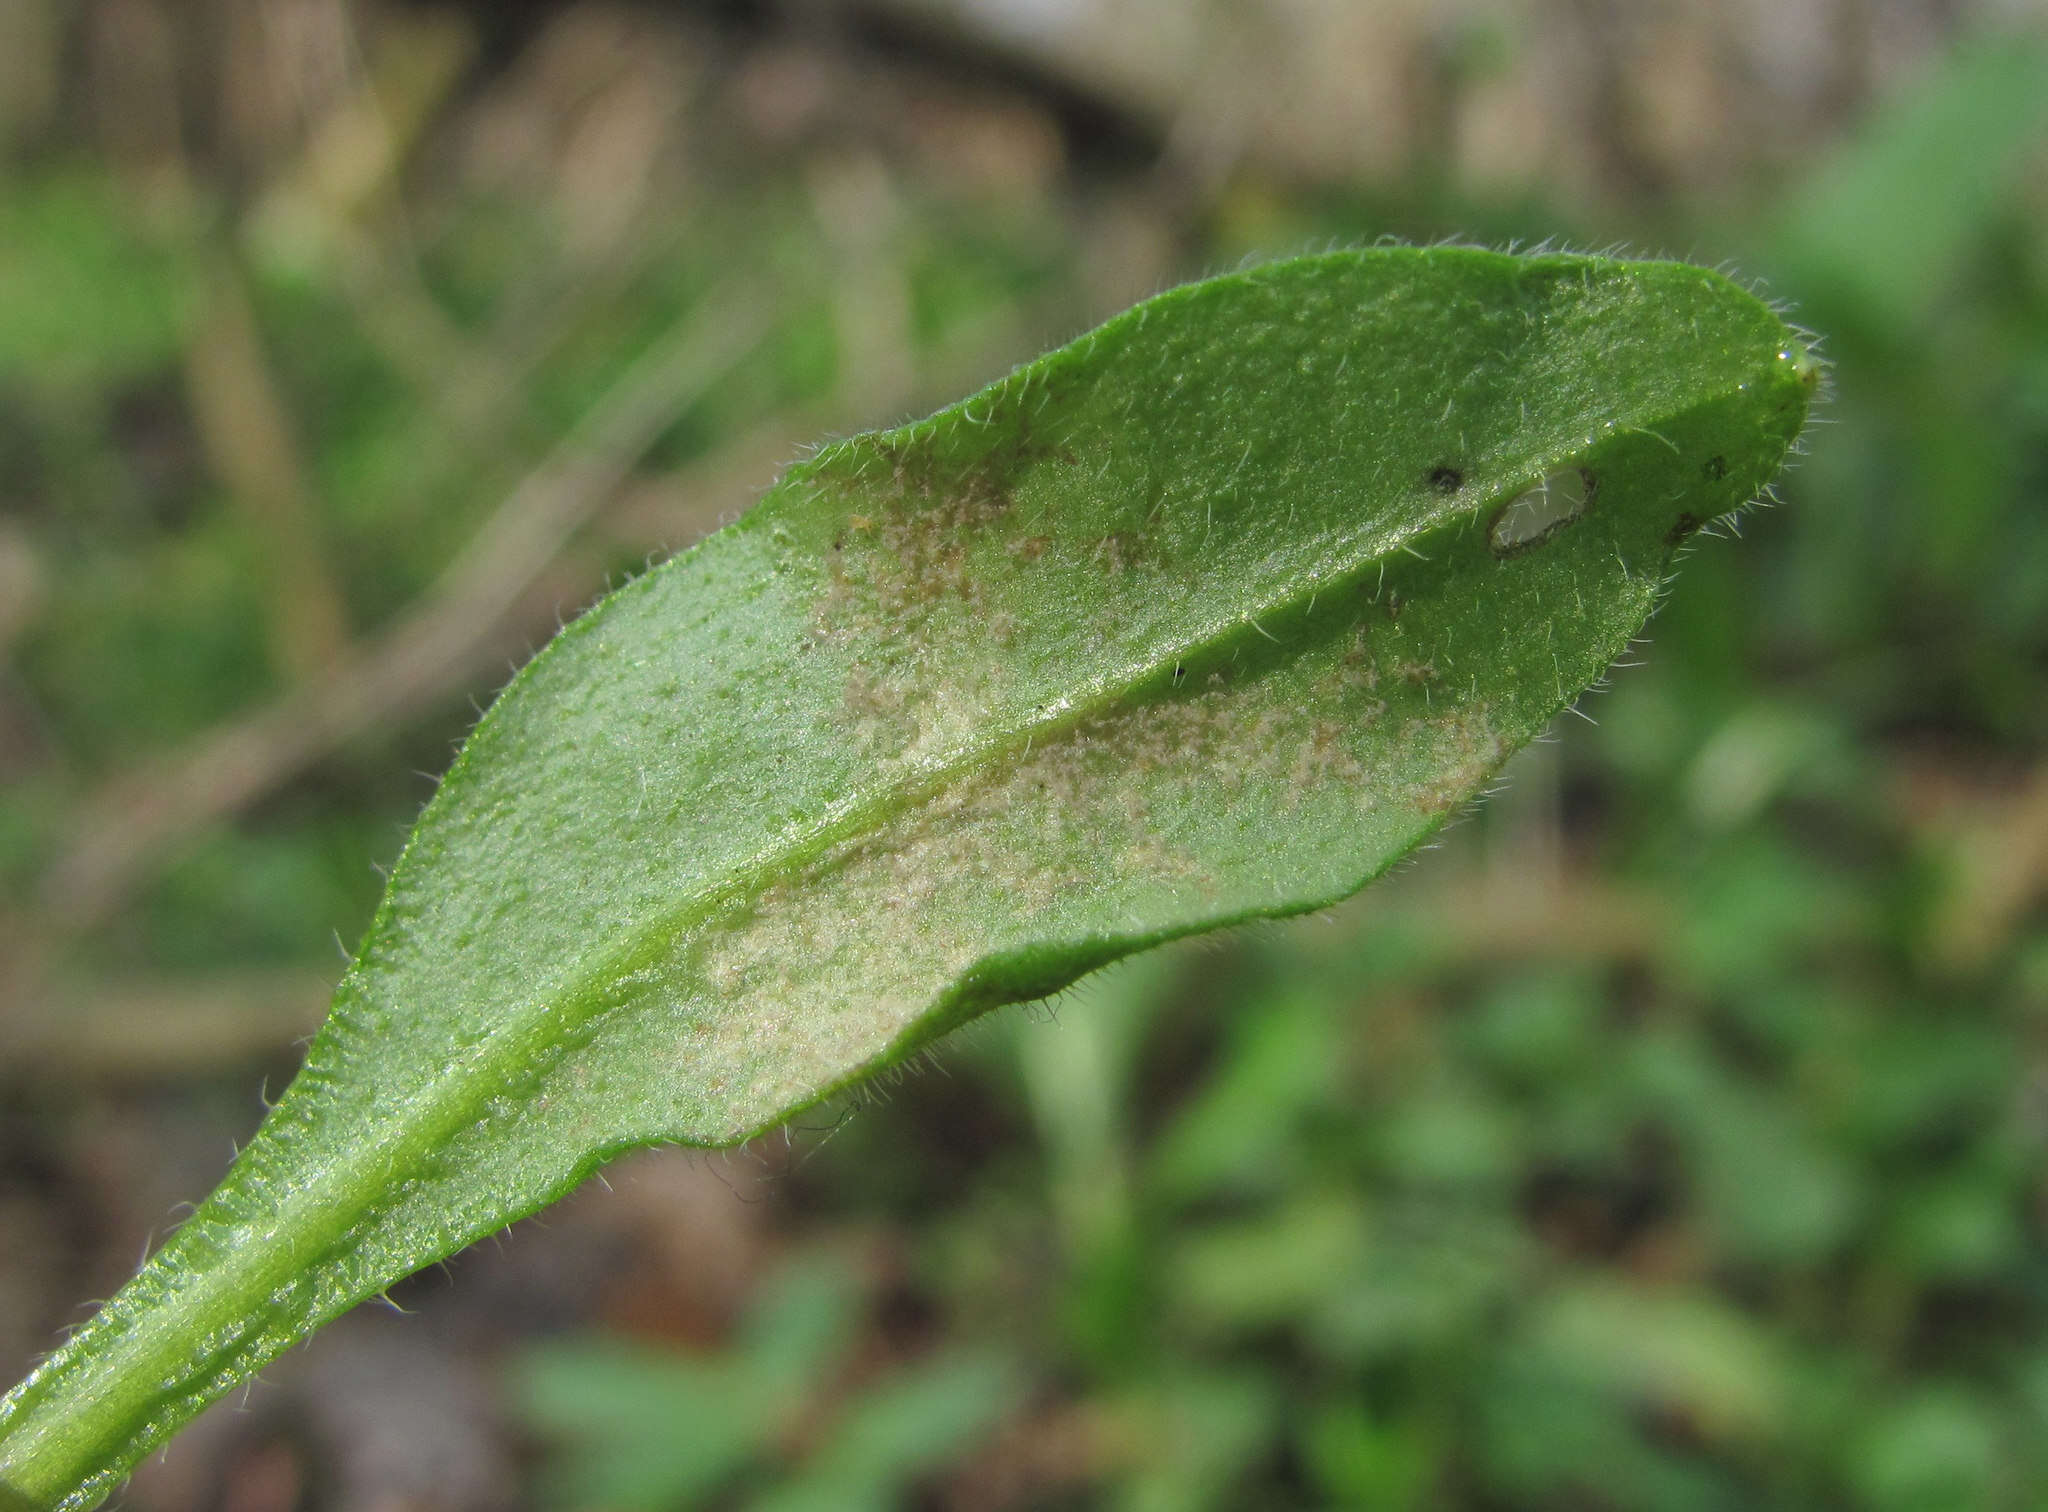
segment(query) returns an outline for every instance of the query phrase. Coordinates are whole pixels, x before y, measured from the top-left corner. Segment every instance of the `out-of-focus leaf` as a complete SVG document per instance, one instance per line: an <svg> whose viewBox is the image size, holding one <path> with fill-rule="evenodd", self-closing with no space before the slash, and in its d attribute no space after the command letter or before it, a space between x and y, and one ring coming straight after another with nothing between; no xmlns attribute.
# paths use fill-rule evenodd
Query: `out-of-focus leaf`
<svg viewBox="0 0 2048 1512"><path fill-rule="evenodd" d="M1175 1314L1210 1327L1228 1331L1286 1324L1291 1319L1312 1316L1329 1296L1359 1274L1366 1255L1369 1231L1367 1214L1353 1193L1318 1193L1295 1200L1268 1217L1199 1229L1180 1238L1169 1257L1166 1282Z"/></svg>
<svg viewBox="0 0 2048 1512"><path fill-rule="evenodd" d="M1996 1505L2005 1453L1995 1421L1985 1404L1960 1390L1931 1386L1890 1407L1869 1423L1855 1447L1851 1476L1871 1512L1971 1512Z"/></svg>
<svg viewBox="0 0 2048 1512"><path fill-rule="evenodd" d="M559 1446L548 1473L554 1501L657 1512L711 1494L765 1454L840 1361L850 1338L855 1297L852 1279L841 1266L816 1259L786 1269L765 1286L726 1353L699 1358L620 1343L565 1342L535 1348L523 1360L517 1383L524 1415L536 1430Z"/></svg>
<svg viewBox="0 0 2048 1512"><path fill-rule="evenodd" d="M190 294L189 272L174 252L143 232L118 186L109 178L78 172L52 173L36 181L10 184L0 196L0 376L42 382L109 384L177 360Z"/></svg>
<svg viewBox="0 0 2048 1512"><path fill-rule="evenodd" d="M1779 260L1828 311L1888 334L1908 330L1927 317L1948 290L1961 252L1982 236L1989 219L2004 211L2015 174L2028 149L2040 147L2048 120L2048 38L2031 29L1981 35L1958 48L1943 67L1916 84L1911 97L1877 113L1868 127L1797 194L1776 242Z"/></svg>
<svg viewBox="0 0 2048 1512"><path fill-rule="evenodd" d="M1193 1512L1242 1505L1237 1479L1271 1439L1282 1405L1274 1385L1255 1372L1205 1371L1178 1373L1147 1394L1121 1402L1115 1434L1135 1462L1114 1505L1121 1512Z"/></svg>
<svg viewBox="0 0 2048 1512"><path fill-rule="evenodd" d="M1332 1028L1329 1012L1317 995L1302 993L1274 997L1254 1005L1231 1026L1218 1073L1163 1133L1151 1157L1151 1177L1162 1195L1187 1197L1270 1187L1290 1180L1292 1146L1303 1114L1334 1094L1339 1067L1330 1054Z"/></svg>
<svg viewBox="0 0 2048 1512"><path fill-rule="evenodd" d="M961 1355L924 1362L871 1387L848 1405L846 1417L805 1464L801 1475L752 1502L752 1512L882 1512L905 1504L906 1483L957 1454L993 1424L1017 1394L1011 1367L995 1357Z"/></svg>

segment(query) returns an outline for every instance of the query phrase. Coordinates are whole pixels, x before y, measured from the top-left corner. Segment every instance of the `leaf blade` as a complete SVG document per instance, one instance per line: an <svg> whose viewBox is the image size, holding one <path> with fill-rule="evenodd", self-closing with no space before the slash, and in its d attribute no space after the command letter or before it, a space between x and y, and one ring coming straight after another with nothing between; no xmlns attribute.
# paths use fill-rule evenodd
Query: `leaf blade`
<svg viewBox="0 0 2048 1512"><path fill-rule="evenodd" d="M1813 368L1778 319L1724 278L1680 265L1386 249L1305 259L1174 290L919 425L838 443L798 466L740 523L616 593L528 664L479 725L416 830L305 1068L225 1184L126 1291L0 1408L0 1477L48 1504L85 1507L179 1422L319 1323L404 1275L560 1195L611 1152L654 1141L737 1142L997 1004L1045 995L1120 954L1194 931L1321 907L1354 891L1430 833L1619 652L1650 612L1675 544L1764 485L1802 425Z"/></svg>

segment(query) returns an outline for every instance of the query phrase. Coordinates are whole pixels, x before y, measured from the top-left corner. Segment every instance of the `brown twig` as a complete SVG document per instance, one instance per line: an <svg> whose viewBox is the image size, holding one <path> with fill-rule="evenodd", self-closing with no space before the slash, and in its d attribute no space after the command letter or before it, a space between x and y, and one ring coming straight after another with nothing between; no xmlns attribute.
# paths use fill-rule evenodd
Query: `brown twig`
<svg viewBox="0 0 2048 1512"><path fill-rule="evenodd" d="M313 681L340 655L349 638L341 596L328 571L320 545L318 516L286 407L279 395L240 273L229 257L215 257L208 274L206 306L185 351L186 384L196 425L214 472L262 546L272 653L276 666L296 685Z"/></svg>
<svg viewBox="0 0 2048 1512"><path fill-rule="evenodd" d="M0 1066L9 1080L40 1078L168 1081L217 1073L226 1066L277 1056L318 1027L334 985L332 975L308 970L246 970L185 979L157 979L69 990L48 986L25 995L0 1016Z"/></svg>
<svg viewBox="0 0 2048 1512"><path fill-rule="evenodd" d="M1952 971L1978 971L1994 959L2018 931L2036 902L2048 895L2048 765L2037 769L2015 794L1980 802L1962 816L1944 816L1931 835L1944 856L1948 883L1930 926L1930 944L1939 963Z"/></svg>

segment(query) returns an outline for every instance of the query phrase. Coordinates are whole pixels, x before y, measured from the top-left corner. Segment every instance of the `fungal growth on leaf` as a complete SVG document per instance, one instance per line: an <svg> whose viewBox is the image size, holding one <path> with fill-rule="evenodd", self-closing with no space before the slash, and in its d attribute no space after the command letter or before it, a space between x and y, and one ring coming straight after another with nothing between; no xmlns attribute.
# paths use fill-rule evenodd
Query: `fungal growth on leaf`
<svg viewBox="0 0 2048 1512"><path fill-rule="evenodd" d="M654 1142L729 1145L896 1063L976 1013L1049 994L1120 955L1200 931L1320 908L1355 891L1432 833L1608 666L1646 621L1691 524L1737 509L1766 485L1802 428L1816 370L1780 318L1723 276L1684 265L1445 249L1346 252L1279 263L1165 293L927 421L831 445L797 466L742 520L610 596L526 666L480 722L417 827L302 1071L219 1189L120 1293L0 1405L0 1501L83 1510L191 1415L330 1317L566 1192L611 1154Z"/></svg>

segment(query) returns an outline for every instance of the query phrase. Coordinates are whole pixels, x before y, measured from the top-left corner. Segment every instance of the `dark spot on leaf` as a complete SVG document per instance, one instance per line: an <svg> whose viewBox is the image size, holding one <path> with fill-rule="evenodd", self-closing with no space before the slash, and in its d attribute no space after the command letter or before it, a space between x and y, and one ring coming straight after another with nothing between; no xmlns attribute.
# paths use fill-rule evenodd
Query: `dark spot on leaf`
<svg viewBox="0 0 2048 1512"><path fill-rule="evenodd" d="M1688 512L1680 514L1665 539L1667 545L1675 546L1697 531L1703 522L1696 516Z"/></svg>
<svg viewBox="0 0 2048 1512"><path fill-rule="evenodd" d="M1725 459L1718 454L1709 458L1703 468L1703 476L1710 481L1719 481L1725 477L1727 469Z"/></svg>
<svg viewBox="0 0 2048 1512"><path fill-rule="evenodd" d="M1439 492L1447 494L1456 492L1464 484L1464 474L1460 469L1447 463L1440 463L1431 469L1427 476L1430 486Z"/></svg>

